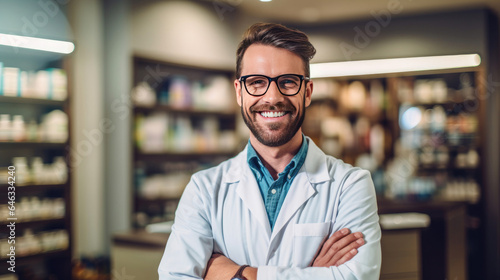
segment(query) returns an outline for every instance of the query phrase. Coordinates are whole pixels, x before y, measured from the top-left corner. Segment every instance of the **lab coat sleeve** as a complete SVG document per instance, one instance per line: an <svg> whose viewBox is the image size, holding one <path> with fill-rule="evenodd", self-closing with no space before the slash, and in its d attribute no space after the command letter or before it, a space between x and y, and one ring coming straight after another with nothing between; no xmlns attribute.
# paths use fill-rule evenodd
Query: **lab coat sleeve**
<svg viewBox="0 0 500 280"><path fill-rule="evenodd" d="M379 279L381 260L381 252L380 243L381 233L377 211L376 198L373 184L370 175L367 171L357 169L345 178L342 186L336 219L333 224L332 233L343 228L349 228L353 233L358 231L364 234L365 244L358 249L358 254L352 259L344 264L337 267L320 268L314 267L301 268L295 267L290 268L271 266L259 266L257 280L272 279L278 280L283 279L358 279L366 280L375 279Z"/></svg>
<svg viewBox="0 0 500 280"><path fill-rule="evenodd" d="M209 193L206 188L202 187L196 182L194 175L188 184L182 196L176 211L175 221L159 266L158 271L160 280L189 279L202 279L206 270L206 265L212 254L213 248L213 239L210 220L209 210L211 201Z"/></svg>

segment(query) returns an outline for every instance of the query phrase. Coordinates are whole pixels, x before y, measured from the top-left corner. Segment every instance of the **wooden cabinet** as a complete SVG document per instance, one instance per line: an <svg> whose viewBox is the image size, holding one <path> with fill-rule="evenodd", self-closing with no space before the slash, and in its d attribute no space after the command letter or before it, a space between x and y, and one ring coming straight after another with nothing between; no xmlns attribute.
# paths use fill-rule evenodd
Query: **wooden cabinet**
<svg viewBox="0 0 500 280"><path fill-rule="evenodd" d="M467 276L471 265L467 266L468 258L472 255L468 250L466 221L467 217L467 204L463 202L454 202L434 201L426 203L388 200L379 200L379 214L409 213L416 212L428 215L431 223L425 228L383 230L381 243L382 249L382 262L381 279L474 279Z"/></svg>

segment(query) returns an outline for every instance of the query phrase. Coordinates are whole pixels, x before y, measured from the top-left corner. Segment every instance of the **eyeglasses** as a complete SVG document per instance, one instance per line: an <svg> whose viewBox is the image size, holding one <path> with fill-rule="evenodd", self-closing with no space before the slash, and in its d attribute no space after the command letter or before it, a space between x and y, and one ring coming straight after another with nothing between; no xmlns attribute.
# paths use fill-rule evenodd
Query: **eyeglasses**
<svg viewBox="0 0 500 280"><path fill-rule="evenodd" d="M247 75L239 77L239 81L243 83L247 92L253 96L261 96L265 94L268 90L272 81L275 81L280 93L286 96L292 96L298 94L301 88L302 82L304 80L307 82L311 79L302 75L294 74L284 74L273 78L263 75Z"/></svg>

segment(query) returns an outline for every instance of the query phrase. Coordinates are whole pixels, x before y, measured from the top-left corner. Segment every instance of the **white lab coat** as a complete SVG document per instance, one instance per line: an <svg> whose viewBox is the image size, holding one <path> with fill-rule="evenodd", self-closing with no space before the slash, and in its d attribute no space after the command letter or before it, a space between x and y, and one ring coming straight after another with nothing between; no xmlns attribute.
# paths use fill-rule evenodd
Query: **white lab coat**
<svg viewBox="0 0 500 280"><path fill-rule="evenodd" d="M257 279L315 279L378 279L381 265L380 232L374 188L370 175L367 171L355 168L323 153L310 138L306 138L309 143L309 149L304 163L293 182L277 218L275 226L272 232L257 182L247 162L247 148L234 158L228 160L213 168L199 172L193 175L183 194L176 212L175 222L158 270L160 280L175 279L202 279L206 270L206 265L213 252L220 252L239 265L248 264L259 269ZM321 268L309 267L323 242L328 236L345 227L349 228L352 232L358 231L363 232L366 244L358 249L358 254L350 261L338 267Z"/></svg>

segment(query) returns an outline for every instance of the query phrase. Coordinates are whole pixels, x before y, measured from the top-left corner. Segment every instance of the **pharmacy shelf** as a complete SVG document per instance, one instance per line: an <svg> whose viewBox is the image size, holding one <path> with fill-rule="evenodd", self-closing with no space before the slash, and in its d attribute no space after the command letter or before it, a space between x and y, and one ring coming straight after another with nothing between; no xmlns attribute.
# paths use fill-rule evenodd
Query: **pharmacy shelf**
<svg viewBox="0 0 500 280"><path fill-rule="evenodd" d="M185 115L193 117L214 116L218 118L224 118L231 119L235 117L235 112L224 112L207 110L194 108L179 108L166 105L156 105L151 107L143 106L134 106L134 114L141 113L162 112L166 112L170 114L181 115Z"/></svg>
<svg viewBox="0 0 500 280"><path fill-rule="evenodd" d="M41 198L53 198L60 197L65 198L64 196L66 191L70 184L55 184L53 185L31 185L21 186L15 185L15 193L16 203L20 202L22 197L35 196ZM6 204L9 202L7 194L9 190L10 185L0 185L0 193L5 194L5 195L0 196L0 204ZM65 204L68 205L68 203Z"/></svg>
<svg viewBox="0 0 500 280"><path fill-rule="evenodd" d="M166 145L175 145L176 136L178 126L183 124L175 123L179 119L188 122L192 125L193 131L201 131L207 119L217 123L217 131L209 131L215 135L220 132L236 133L238 109L237 105L215 106L198 107L197 105L203 103L210 104L205 100L193 100L198 96L204 97L204 90L200 91L198 95L189 97L190 91L186 90L178 96L187 97L183 101L184 107L176 106L175 97L178 91L170 91L171 82L181 80L189 85L202 85L205 90L215 78L224 77L228 79L228 85L234 78L234 71L227 69L215 69L172 63L135 55L132 57L133 69L133 82L136 86L146 81L156 95L157 103L150 106L133 103L131 108L133 133L131 139L142 139L140 134L141 130L134 126L139 119L146 122L149 117L158 113L167 115L169 123L169 135L172 139L166 137ZM212 147L215 149L198 150L196 144L188 150L168 149L157 152L149 152L143 151L136 141L131 141L131 150L133 155L132 174L134 174L134 184L140 184L155 175L166 176L178 172L191 173L202 168L213 166L237 154L237 152L223 146L219 146L222 142ZM141 185L134 185L132 194L133 210L133 227L139 228L144 226L144 220L149 220L145 224L158 219L170 219L171 206L177 202L179 198L168 198L148 199L141 197ZM204 141L197 133L197 141ZM168 90L168 98L164 97L165 90ZM155 70L155 77L151 76L151 70ZM221 137L218 141L225 141ZM228 90L227 95L232 95ZM214 98L209 101L216 101Z"/></svg>
<svg viewBox="0 0 500 280"><path fill-rule="evenodd" d="M63 142L54 142L32 141L27 141L11 142L13 141L5 142L1 142L0 140L0 147L5 148L25 148L30 147L44 149L42 148L55 149L64 149L68 144L69 143Z"/></svg>
<svg viewBox="0 0 500 280"><path fill-rule="evenodd" d="M36 254L30 255L20 256L16 256L16 271L18 271L17 267L20 266L24 267L28 266L52 259L64 259L68 258L71 259L71 252L68 248L63 250L55 250ZM7 271L9 264L5 261L8 259L2 258L0 261L0 269L2 272Z"/></svg>
<svg viewBox="0 0 500 280"><path fill-rule="evenodd" d="M223 157L227 158L236 155L236 152L218 151L211 152L207 151L197 152L165 152L151 153L141 152L136 150L135 155L136 161L156 162L177 161L194 161L213 160L214 158Z"/></svg>
<svg viewBox="0 0 500 280"><path fill-rule="evenodd" d="M8 263L1 259L0 274L10 274L18 279L34 279L33 272L44 272L44 279L71 279L72 244L71 193L71 173L68 167L67 174L67 182L55 184L34 184L20 185L18 181L14 184L15 188L16 208L24 197L37 197L41 200L47 198L63 199L65 207L64 217L39 220L16 220L16 233L18 238L22 238L24 231L30 229L34 231L57 230L63 230L67 232L69 241L68 248L63 250L44 252L28 256L16 256L16 274L7 271ZM54 110L64 111L68 118L68 137L71 129L70 100L71 79L67 79L68 98L60 100L22 96L10 96L0 95L0 112L11 117L18 115L22 116L27 127L33 120L39 127L42 122L43 116ZM12 159L16 157L25 157L29 167L32 159L39 156L46 163L53 162L55 157L63 157L68 163L70 147L70 139L63 143L46 142L42 141L0 142L0 167L3 169L12 164ZM5 67L16 67L23 71L36 71L49 68L72 69L71 60L64 56L59 55L55 56L43 52L33 51L29 53L20 49L20 52L0 58ZM6 182L6 174L2 174L0 185L0 204L6 204L8 200L7 194L9 186ZM6 221L1 221L3 227ZM16 169L16 176L20 175Z"/></svg>
<svg viewBox="0 0 500 280"><path fill-rule="evenodd" d="M49 226L55 226L59 227L64 226L64 224L66 220L65 218L50 218L52 219L48 219L28 220L29 221L20 220L14 221L16 220L2 221L0 224L0 226L4 226L10 223L11 222L15 222L17 231L18 230L23 231L23 229L32 228L37 228Z"/></svg>
<svg viewBox="0 0 500 280"><path fill-rule="evenodd" d="M14 184L14 186L16 189L16 194L22 194L34 192L45 191L67 188L69 185L68 183L64 183L62 184L28 184L24 185ZM11 186L7 184L0 184L0 191L7 191L7 188Z"/></svg>
<svg viewBox="0 0 500 280"><path fill-rule="evenodd" d="M56 106L64 107L66 105L66 101L57 100L45 99L36 98L18 97L4 96L0 96L0 103L24 104L31 104L39 106L39 105Z"/></svg>
<svg viewBox="0 0 500 280"><path fill-rule="evenodd" d="M64 250L57 250L41 253L35 255L21 256L16 256L16 266L15 268L16 274L26 276L28 277L18 279L33 279L33 271L35 271L43 266L43 269L50 269L50 278L45 279L71 279L71 266L67 266L66 262L72 260L71 249L66 249ZM7 270L10 266L5 259L0 259L0 275L12 275L12 273Z"/></svg>

